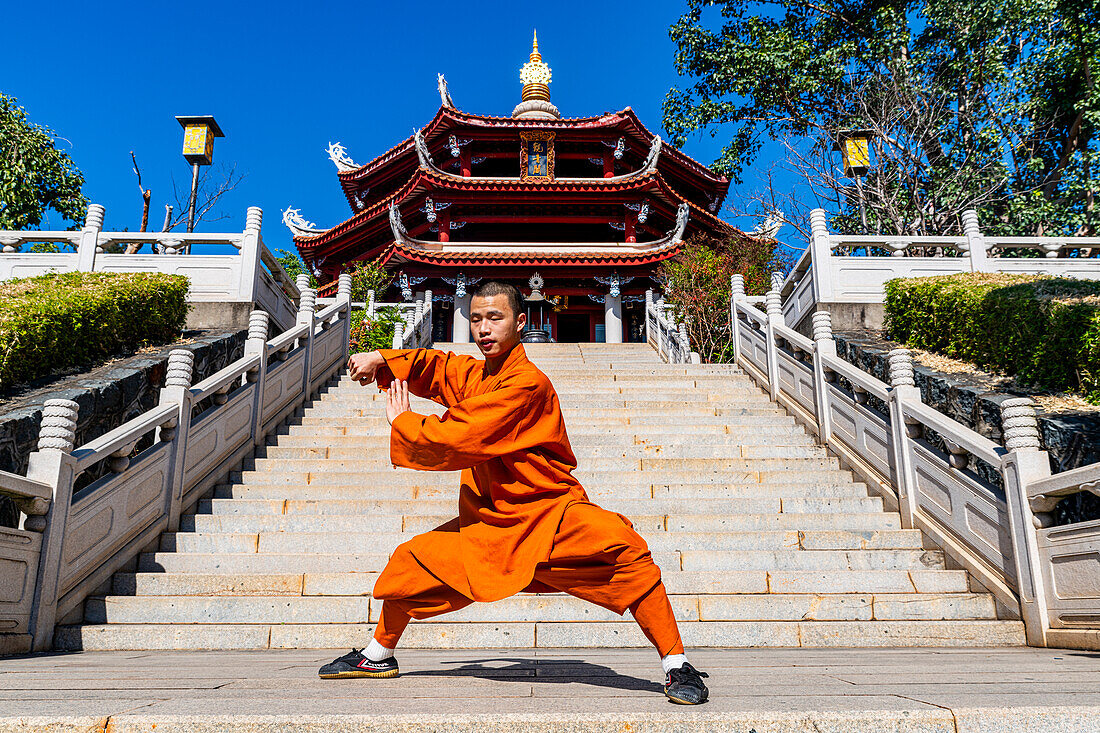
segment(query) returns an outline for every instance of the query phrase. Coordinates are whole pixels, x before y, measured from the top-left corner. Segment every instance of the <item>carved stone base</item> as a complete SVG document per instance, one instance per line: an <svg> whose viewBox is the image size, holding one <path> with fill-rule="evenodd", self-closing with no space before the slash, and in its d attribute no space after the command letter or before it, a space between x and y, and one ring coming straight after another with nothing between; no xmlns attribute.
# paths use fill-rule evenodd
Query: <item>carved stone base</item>
<svg viewBox="0 0 1100 733"><path fill-rule="evenodd" d="M514 109L511 116L518 119L560 119L561 115L557 107L548 101L540 100L529 100L520 103Z"/></svg>

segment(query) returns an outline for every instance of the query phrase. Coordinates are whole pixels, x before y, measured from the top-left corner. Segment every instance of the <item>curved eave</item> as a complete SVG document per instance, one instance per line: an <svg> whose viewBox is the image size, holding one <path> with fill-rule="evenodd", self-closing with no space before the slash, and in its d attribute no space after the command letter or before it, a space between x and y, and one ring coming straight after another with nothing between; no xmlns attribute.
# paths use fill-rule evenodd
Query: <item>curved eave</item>
<svg viewBox="0 0 1100 733"><path fill-rule="evenodd" d="M487 128L590 129L632 127L635 138L646 144L655 137L641 121L631 107L598 116L554 119L517 119L512 117L481 115L441 106L431 120L424 128L425 139L430 139L455 125ZM338 173L338 178L350 206L354 206L352 195L354 189L379 169L403 156L415 160L415 139L411 136L356 170ZM675 147L666 144L662 149L661 156L676 163L705 182L700 188L714 187L719 195L716 206L720 207L728 192L730 181Z"/></svg>
<svg viewBox="0 0 1100 733"><path fill-rule="evenodd" d="M640 173L628 179L615 181L597 178L535 183L515 179L469 178L436 173L419 167L415 174L404 186L356 215L321 234L310 237L295 236L293 241L303 255L309 254L368 225L378 217L385 217L392 202L402 202L423 184L433 190L497 193L575 193L618 192L642 189L654 182L666 200L675 206L682 202L689 205L690 212L689 227L699 229L699 223L704 221L706 228L731 234L739 231L705 209L685 199L667 183L658 171Z"/></svg>
<svg viewBox="0 0 1100 733"><path fill-rule="evenodd" d="M564 251L560 254L534 251L524 252L520 246L511 251L475 250L431 251L407 247L392 242L376 260L383 265L407 262L453 267L522 265L527 266L604 266L609 265L624 266L640 266L653 264L677 255L682 247L682 241L676 241L648 252L638 251L621 253Z"/></svg>

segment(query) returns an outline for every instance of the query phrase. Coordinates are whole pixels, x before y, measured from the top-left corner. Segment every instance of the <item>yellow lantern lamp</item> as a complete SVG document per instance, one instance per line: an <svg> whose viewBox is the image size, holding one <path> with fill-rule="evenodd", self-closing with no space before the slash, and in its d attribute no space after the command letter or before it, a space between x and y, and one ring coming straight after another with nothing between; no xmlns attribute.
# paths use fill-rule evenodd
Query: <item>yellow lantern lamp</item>
<svg viewBox="0 0 1100 733"><path fill-rule="evenodd" d="M838 131L833 150L839 150L842 155L845 174L849 176L861 176L867 173L870 166L870 153L869 144L871 139L875 134L873 130L860 129L856 130L844 130Z"/></svg>
<svg viewBox="0 0 1100 733"><path fill-rule="evenodd" d="M189 164L196 165L210 165L212 162L214 137L225 137L213 116L176 116L177 120L184 129L183 155Z"/></svg>

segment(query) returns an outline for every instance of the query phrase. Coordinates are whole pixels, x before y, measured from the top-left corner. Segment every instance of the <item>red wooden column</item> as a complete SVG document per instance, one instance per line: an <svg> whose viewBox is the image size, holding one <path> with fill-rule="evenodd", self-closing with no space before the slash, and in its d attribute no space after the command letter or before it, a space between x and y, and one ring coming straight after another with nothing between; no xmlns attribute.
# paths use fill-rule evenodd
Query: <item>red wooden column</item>
<svg viewBox="0 0 1100 733"><path fill-rule="evenodd" d="M451 219L449 207L438 212L437 216L438 232L438 242L449 242L450 223Z"/></svg>
<svg viewBox="0 0 1100 733"><path fill-rule="evenodd" d="M603 154L603 178L611 178L614 174L614 160L612 151L605 150Z"/></svg>
<svg viewBox="0 0 1100 733"><path fill-rule="evenodd" d="M631 244L637 242L636 230L637 226L637 213L628 209L626 213L625 222L625 239L626 243Z"/></svg>
<svg viewBox="0 0 1100 733"><path fill-rule="evenodd" d="M470 177L472 169L471 156L468 145L461 149L460 156L461 173L463 177Z"/></svg>

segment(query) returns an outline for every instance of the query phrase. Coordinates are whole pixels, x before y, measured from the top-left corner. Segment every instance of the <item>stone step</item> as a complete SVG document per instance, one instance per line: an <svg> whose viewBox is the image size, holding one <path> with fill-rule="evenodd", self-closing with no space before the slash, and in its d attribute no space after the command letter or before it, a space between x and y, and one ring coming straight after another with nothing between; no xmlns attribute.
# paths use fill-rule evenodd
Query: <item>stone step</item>
<svg viewBox="0 0 1100 733"><path fill-rule="evenodd" d="M637 426L617 421L600 425L583 424L569 427L568 432L571 442L576 443L580 441L600 437L614 437L626 440L646 440L652 442L667 440L690 441L695 435L702 438L731 436L745 439L796 438L809 437L802 428L794 425L770 425L717 423L713 424L686 424L670 425L663 429L656 427L640 431ZM391 432L389 425L380 420L378 425L372 426L307 425L297 424L289 425L277 434L278 444L295 445L298 440L321 440L333 438L377 438L388 440Z"/></svg>
<svg viewBox="0 0 1100 733"><path fill-rule="evenodd" d="M399 531L417 533L429 530L453 518L456 514L453 506L449 512L416 514L310 515L222 515L206 514L190 515L182 518L180 528L182 532L216 533L305 532ZM644 534L654 532L744 531L792 529L808 531L837 529L854 531L900 529L900 519L895 515L869 511L864 513L800 514L733 514L729 515L687 514L648 514L636 512L629 517L635 529Z"/></svg>
<svg viewBox="0 0 1100 733"><path fill-rule="evenodd" d="M996 619L994 601L989 594L859 594L745 594L675 595L669 596L678 622L705 621L788 621L811 620L827 621L946 620ZM315 624L378 622L383 602L367 596L108 596L89 598L85 608L85 623L171 623L194 624L242 623L300 623ZM634 624L630 615L620 616L598 606L564 595L516 596L492 603L474 604L424 623L585 622Z"/></svg>
<svg viewBox="0 0 1100 733"><path fill-rule="evenodd" d="M809 459L812 468L833 468L839 465L825 453L824 448L814 445L746 445L732 446L726 455L731 457L716 459L711 457L715 454L714 446L703 443L695 445L681 445L670 448L640 444L624 447L620 445L579 445L573 447L578 459L585 458L583 465L601 468L620 458L617 465L632 469L632 462L640 460L681 461L688 458L699 463L702 469L715 466L737 470L761 470L754 461L761 459L784 459L766 464L762 470L782 470L787 464L786 459ZM370 449L364 446L347 446L298 447L277 445L266 447L265 458L248 459L244 463L244 470L262 472L275 471L287 474L314 471L361 473L378 467L380 462L386 460L388 453L388 442L385 450L380 446L374 447L373 456L363 457ZM674 463L673 467L683 469L683 463ZM641 468L661 468L665 464ZM794 466L803 467L801 461ZM747 460L739 463L738 458Z"/></svg>
<svg viewBox="0 0 1100 733"><path fill-rule="evenodd" d="M1017 621L783 621L753 621L737 622L682 622L679 627L687 647L998 647L1023 645L1023 624ZM373 624L105 624L59 627L55 636L56 650L261 649L276 648L347 648L364 646L371 637ZM412 623L401 641L402 648L645 648L651 645L633 623L562 623L548 622L498 623Z"/></svg>
<svg viewBox="0 0 1100 733"><path fill-rule="evenodd" d="M676 570L701 571L749 570L778 571L787 570L808 571L848 571L893 570L943 570L943 553L933 550L816 550L776 549L739 551L652 551L654 560L664 573ZM296 552L281 554L255 552L254 548L246 552L223 552L205 553L170 552L142 553L137 570L144 572L217 572L258 574L324 572L380 572L388 559L392 546L377 546L375 551L333 553L315 554Z"/></svg>
<svg viewBox="0 0 1100 733"><path fill-rule="evenodd" d="M827 497L818 495L819 489L807 497L749 495L738 497L736 503L731 505L729 499L696 499L687 504L679 499L612 499L599 502L603 508L623 514L628 517L658 514L662 516L720 516L731 509L748 514L785 514L794 516L816 514L848 514L881 513L882 501L877 497L866 497L864 492L853 490L850 495ZM197 516L254 516L277 515L290 517L386 515L457 514L456 499L420 500L335 499L331 500L227 499L204 499L198 505ZM181 521L190 521L194 515L187 515Z"/></svg>
<svg viewBox="0 0 1100 733"><path fill-rule="evenodd" d="M968 593L968 580L964 570L896 570L828 572L796 571L672 571L663 572L663 582L671 595L696 594L777 593L792 594L863 593L900 595L925 593L958 594ZM235 574L230 573L142 572L116 574L112 584L112 594L132 596L331 596L370 595L378 572Z"/></svg>
<svg viewBox="0 0 1100 733"><path fill-rule="evenodd" d="M732 411L721 410L696 416L684 416L673 413L662 415L639 414L637 410L626 409L588 413L579 411L566 417L567 424L588 428L616 425L646 426L647 430L655 425L657 429L666 429L684 424L729 426L733 429L752 428L758 426L785 426L794 427L795 423L792 417L775 408ZM350 430L368 428L384 425L389 429L383 413L352 417L345 417L339 420L306 415L297 419L297 424L306 427L346 427Z"/></svg>
<svg viewBox="0 0 1100 733"><path fill-rule="evenodd" d="M707 477L712 481L687 484L683 481L702 477L689 475L667 476L668 483L640 484L624 483L638 480L638 475L625 473L590 474L577 476L589 497L598 504L609 499L679 498L686 501L696 499L734 499L744 496L790 495L789 486L797 486L800 479L809 487L823 489L822 493L807 491L807 496L820 495L852 496L854 492L845 485L846 475L841 472L789 471L781 473L715 474ZM320 499L378 499L401 500L426 499L457 499L459 484L457 475L450 480L410 479L399 468L390 473L372 472L353 478L347 483L325 483L310 476L311 483L278 483L274 480L264 480L267 474L250 473L237 477L236 483L216 486L214 497L223 499L236 498L301 500Z"/></svg>
<svg viewBox="0 0 1100 733"><path fill-rule="evenodd" d="M422 532L429 530L452 518L448 516L431 521L403 522L402 517L364 517L363 526L359 531L337 528L321 531L199 532L164 533L160 540L160 550L168 552L197 553L292 553L324 553L340 548L361 546L366 536L371 546L388 550ZM650 531L645 538L652 552L705 550L717 552L727 551L797 549L812 550L913 550L922 548L920 531L893 529L847 530L843 529L785 529L749 528L737 531ZM403 523L409 527L402 532Z"/></svg>
<svg viewBox="0 0 1100 733"><path fill-rule="evenodd" d="M611 450L632 451L643 454L652 452L685 453L693 449L707 450L711 456L718 452L752 458L765 451L749 451L750 456L740 449L744 446L777 448L794 447L819 449L817 455L824 455L824 450L815 445L811 436L792 432L778 435L763 435L756 433L741 435L724 433L659 436L644 436L612 432L601 434L577 434L570 430L570 442L576 456L595 455ZM276 445L268 446L261 457L273 457L281 451L289 449L314 449L319 458L363 456L372 451L383 456L387 454L390 442L390 434L379 432L368 436L331 435L325 436L298 434L280 436ZM273 455L271 448L279 448Z"/></svg>

